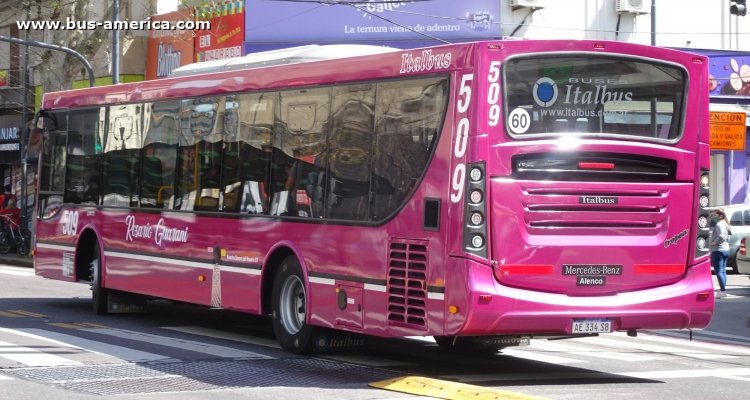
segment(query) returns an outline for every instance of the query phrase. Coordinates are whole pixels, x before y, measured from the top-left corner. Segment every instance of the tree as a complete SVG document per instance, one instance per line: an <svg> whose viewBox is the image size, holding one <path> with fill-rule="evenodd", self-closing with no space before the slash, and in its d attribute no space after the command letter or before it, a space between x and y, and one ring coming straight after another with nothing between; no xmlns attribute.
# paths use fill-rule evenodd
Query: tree
<svg viewBox="0 0 750 400"><path fill-rule="evenodd" d="M101 26L89 30L87 24L112 20L112 1L68 0L20 0L12 6L12 15L8 17L20 21L48 21L47 29L28 32L30 39L67 47L83 55L92 65L97 76L111 76L112 32ZM41 87L43 92L71 89L74 81L88 78L85 70L78 60L71 56L54 50L31 48L29 52L34 74L33 82ZM154 13L156 0L121 0L121 18L129 20L141 20ZM121 32L122 48L126 47L139 37L144 38L147 33L126 30ZM19 30L18 36L24 38L27 32ZM66 28L52 29L55 23ZM5 24L13 24L16 22L8 20Z"/></svg>

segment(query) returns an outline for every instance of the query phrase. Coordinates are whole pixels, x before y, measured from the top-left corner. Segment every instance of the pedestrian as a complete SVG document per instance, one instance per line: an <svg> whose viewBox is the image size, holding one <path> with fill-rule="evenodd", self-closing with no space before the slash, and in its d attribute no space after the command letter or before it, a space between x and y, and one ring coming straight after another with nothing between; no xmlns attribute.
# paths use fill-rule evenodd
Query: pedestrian
<svg viewBox="0 0 750 400"><path fill-rule="evenodd" d="M5 206L0 210L0 215L7 216L11 225L6 228L12 229L16 229L20 226L21 222L21 210L16 205L15 196L6 194L6 198L7 197Z"/></svg>
<svg viewBox="0 0 750 400"><path fill-rule="evenodd" d="M717 277L720 287L716 294L715 298L723 298L727 296L726 291L726 283L727 279L726 270L727 261L729 254L729 237L731 234L731 227L728 222L724 210L719 209L714 212L718 219L711 231L710 238L710 244L709 248L711 256L711 263Z"/></svg>

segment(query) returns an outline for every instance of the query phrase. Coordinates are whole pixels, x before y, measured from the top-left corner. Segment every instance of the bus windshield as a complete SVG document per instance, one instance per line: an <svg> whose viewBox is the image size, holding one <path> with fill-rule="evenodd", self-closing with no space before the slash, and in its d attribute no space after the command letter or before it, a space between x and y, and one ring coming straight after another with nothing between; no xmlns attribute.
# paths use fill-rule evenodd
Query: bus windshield
<svg viewBox="0 0 750 400"><path fill-rule="evenodd" d="M639 60L599 56L550 56L516 57L506 62L504 67L508 128L511 136L578 134L595 135L613 135L660 141L677 141L681 133L683 106L687 82L685 70L675 65ZM529 123L517 122L528 114Z"/></svg>

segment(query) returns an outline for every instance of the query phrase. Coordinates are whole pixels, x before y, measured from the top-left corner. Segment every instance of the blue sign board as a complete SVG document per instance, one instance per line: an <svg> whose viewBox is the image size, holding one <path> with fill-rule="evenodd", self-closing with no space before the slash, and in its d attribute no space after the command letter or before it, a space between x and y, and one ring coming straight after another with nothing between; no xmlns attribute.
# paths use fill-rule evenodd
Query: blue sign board
<svg viewBox="0 0 750 400"><path fill-rule="evenodd" d="M246 16L245 49L253 51L307 44L351 43L385 45L403 48L412 48L449 42L453 43L484 39L501 38L500 19L500 0L427 0L396 2L376 0L349 1L345 4L324 0L310 1L246 0L245 12Z"/></svg>
<svg viewBox="0 0 750 400"><path fill-rule="evenodd" d="M737 54L709 56L709 71L710 75L709 88L711 95L725 95L750 96L750 54L737 52Z"/></svg>

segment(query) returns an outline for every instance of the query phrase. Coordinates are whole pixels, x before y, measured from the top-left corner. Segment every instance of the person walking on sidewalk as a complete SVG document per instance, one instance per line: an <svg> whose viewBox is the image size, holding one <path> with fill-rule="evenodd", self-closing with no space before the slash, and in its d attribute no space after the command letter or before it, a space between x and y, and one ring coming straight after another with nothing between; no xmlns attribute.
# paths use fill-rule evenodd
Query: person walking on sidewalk
<svg viewBox="0 0 750 400"><path fill-rule="evenodd" d="M726 291L726 284L727 280L726 269L727 261L729 254L729 244L728 240L731 233L731 227L728 222L724 211L720 209L715 211L718 220L712 229L710 235L710 243L709 248L711 256L711 264L716 274L718 282L720 287L716 294L715 298L723 298L727 296Z"/></svg>

